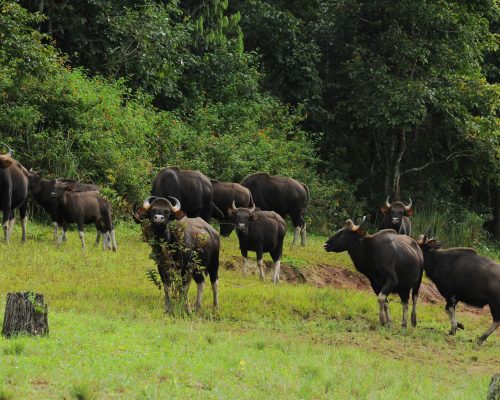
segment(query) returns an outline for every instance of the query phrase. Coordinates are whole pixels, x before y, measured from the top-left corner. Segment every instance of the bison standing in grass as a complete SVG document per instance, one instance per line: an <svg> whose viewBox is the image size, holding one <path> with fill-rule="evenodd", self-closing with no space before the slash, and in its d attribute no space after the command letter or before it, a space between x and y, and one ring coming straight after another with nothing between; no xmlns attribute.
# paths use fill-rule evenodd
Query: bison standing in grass
<svg viewBox="0 0 500 400"><path fill-rule="evenodd" d="M14 210L19 207L22 229L22 241L26 242L27 206L28 182L28 171L16 160L12 158L12 150L6 145L8 149L8 153L4 155L0 155L0 206L3 213L3 218L2 223L5 241L9 243L15 220L14 217Z"/></svg>
<svg viewBox="0 0 500 400"><path fill-rule="evenodd" d="M286 224L282 217L278 214L272 211L257 211L255 205L250 208L236 207L233 200L232 207L228 211L229 218L233 220L235 224L241 253L244 259L243 271L245 275L247 274L248 260L248 251L255 251L261 279L264 280L263 259L263 252L269 252L275 264L274 269L273 282L277 283L279 279L280 267L284 238L286 231Z"/></svg>
<svg viewBox="0 0 500 400"><path fill-rule="evenodd" d="M411 236L411 222L409 217L413 215L412 202L411 197L409 200L409 204L407 205L399 201L396 201L392 203L389 203L390 197L387 197L385 205L381 207L381 211L384 216L382 220L380 225L380 229L394 229L400 234Z"/></svg>
<svg viewBox="0 0 500 400"><path fill-rule="evenodd" d="M367 235L361 227L366 218L365 216L359 226L355 224L349 219L342 228L333 235L324 245L326 252L348 252L357 270L368 278L374 291L378 296L380 324L391 324L387 298L390 293L397 293L400 297L403 307L402 327L406 328L409 298L411 292L413 306L411 320L413 326L417 326L416 306L423 273L423 257L422 252L417 243L411 237L399 235L392 229L383 230L373 235Z"/></svg>
<svg viewBox="0 0 500 400"><path fill-rule="evenodd" d="M446 301L445 310L451 321L450 335L455 335L457 328L463 329L463 325L456 321L455 313L456 305L461 301L472 306L479 307L489 306L493 318L493 322L489 329L478 339L479 343L484 342L500 325L500 264L477 254L475 250L470 248L458 248L440 249L441 243L433 239L428 240L425 236L421 236L418 242L423 251L424 259L424 268L427 275L435 284L437 288Z"/></svg>
<svg viewBox="0 0 500 400"><path fill-rule="evenodd" d="M196 308L200 310L204 283L204 273L209 276L212 285L214 309L218 307L218 274L220 241L218 233L214 228L201 218L188 218L181 210L181 202L172 196L167 198L152 196L144 201L143 206L134 211L134 220L138 223L142 223L144 236L152 248L152 256L156 263L163 285L165 296L165 307L167 313L173 313L170 294L172 288L178 293L182 304L190 311L187 297L190 284L192 277L197 284Z"/></svg>

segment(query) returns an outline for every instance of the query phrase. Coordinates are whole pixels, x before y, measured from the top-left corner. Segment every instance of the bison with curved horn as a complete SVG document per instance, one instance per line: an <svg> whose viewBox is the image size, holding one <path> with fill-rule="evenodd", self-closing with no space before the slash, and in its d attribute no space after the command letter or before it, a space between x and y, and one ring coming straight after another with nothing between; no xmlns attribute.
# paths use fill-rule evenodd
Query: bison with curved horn
<svg viewBox="0 0 500 400"><path fill-rule="evenodd" d="M28 171L16 160L12 157L13 151L7 144L2 143L9 151L5 154L0 156L0 203L3 214L3 218L2 223L5 241L9 243L15 220L14 215L14 210L19 207L22 229L22 241L26 242L27 206L28 182Z"/></svg>
<svg viewBox="0 0 500 400"><path fill-rule="evenodd" d="M394 229L399 234L411 236L411 222L409 218L413 213L411 197L409 200L409 204L407 205L399 201L389 203L390 196L388 196L385 202L385 205L380 208L384 216L380 225L380 229Z"/></svg>
<svg viewBox="0 0 500 400"><path fill-rule="evenodd" d="M212 287L214 308L218 308L218 277L220 242L218 232L202 218L187 218L181 208L181 202L176 198L171 196L167 198L152 196L144 201L143 205L135 210L133 214L135 222L142 223L144 236L152 248L152 253L162 281L165 295L165 308L167 313L172 313L172 306L170 294L173 285L189 313L189 305L187 297L190 284L192 277L197 284L196 308L200 310L204 285L204 274L208 274Z"/></svg>
<svg viewBox="0 0 500 400"><path fill-rule="evenodd" d="M351 258L356 269L368 278L374 291L378 295L379 311L379 317L381 325L390 324L391 320L389 312L387 297L390 293L397 293L400 297L403 307L402 327L406 328L409 298L411 291L413 307L411 317L412 326L416 326L417 322L416 306L423 273L423 257L421 249L413 239L407 236L397 234L393 229L382 230L373 235L366 234L361 225L366 221L365 216L359 225L355 225L351 219L347 220L343 227L334 234L324 245L326 252L342 252L347 251Z"/></svg>
<svg viewBox="0 0 500 400"><path fill-rule="evenodd" d="M285 222L281 216L275 212L271 211L264 211L256 210L255 204L250 208L236 207L234 200L228 212L229 217L234 221L239 242L241 254L244 259L243 272L247 275L248 261L248 251L255 251L261 279L264 280L263 259L263 253L269 252L275 264L274 269L273 282L277 283L279 279L280 267L284 238L286 231L286 226Z"/></svg>

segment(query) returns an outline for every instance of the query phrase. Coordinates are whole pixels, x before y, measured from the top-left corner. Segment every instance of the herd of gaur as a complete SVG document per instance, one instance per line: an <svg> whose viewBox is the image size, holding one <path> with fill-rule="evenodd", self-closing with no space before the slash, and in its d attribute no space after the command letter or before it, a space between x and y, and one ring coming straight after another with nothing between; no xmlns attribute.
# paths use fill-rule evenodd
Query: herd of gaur
<svg viewBox="0 0 500 400"><path fill-rule="evenodd" d="M214 307L218 307L218 276L220 241L219 234L209 223L212 217L220 222L220 233L227 237L235 228L243 260L243 273L248 271L248 251L256 252L260 276L264 280L263 253L269 253L274 262L273 282L278 283L286 226L284 218L289 215L294 227L294 244L300 236L301 245L306 245L306 225L304 217L309 200L309 191L307 186L293 179L258 173L250 175L238 184L211 180L198 171L184 170L177 167L169 167L160 171L153 182L151 194L140 207L134 207L133 218L138 223L145 223L153 239L150 243L153 253L163 251L163 244L174 244L182 240L182 254L176 257L182 261L182 289L186 294L192 278L197 284L196 308L200 308L205 275L209 276L212 286ZM451 321L450 335L464 327L456 319L455 311L458 301L477 307L489 306L493 319L492 326L478 339L481 343L500 326L500 264L478 254L472 248L456 248L442 249L440 242L421 235L417 241L411 237L412 202L406 205L399 201L390 203L388 198L381 210L384 214L380 231L372 235L366 233L363 227L366 217L357 225L350 219L323 245L327 252L348 252L357 270L366 276L378 298L380 324L391 324L387 296L392 293L398 293L403 305L402 326L406 328L410 294L412 298L411 324L417 326L417 300L424 270L446 301L445 310ZM76 224L81 242L84 248L84 224L95 224L97 231L96 245L102 239L102 248L117 251L117 246L109 202L100 195L98 186L65 179L43 180L38 172L28 170L12 157L12 150L7 146L8 152L0 156L0 199L3 216L4 241L9 242L14 223L14 209L19 209L22 228L22 240L26 241L27 203L28 192L32 193L34 200L44 208L53 222L55 240L64 242L69 224ZM163 257L154 257L165 289L167 312L171 306L168 291L172 281L169 272L162 263ZM193 269L193 259L204 268ZM183 229L171 230L172 221Z"/></svg>

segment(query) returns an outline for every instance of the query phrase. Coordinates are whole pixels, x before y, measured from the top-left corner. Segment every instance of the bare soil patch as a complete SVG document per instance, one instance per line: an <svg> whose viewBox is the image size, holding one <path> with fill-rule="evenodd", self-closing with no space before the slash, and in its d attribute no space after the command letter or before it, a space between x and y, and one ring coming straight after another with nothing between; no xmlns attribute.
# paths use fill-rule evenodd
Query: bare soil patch
<svg viewBox="0 0 500 400"><path fill-rule="evenodd" d="M318 287L329 287L345 289L353 289L366 291L371 293L372 291L369 280L359 272L351 270L341 266L335 266L324 264L302 268L298 268L294 266L282 263L281 268L280 279L290 284L301 284L306 283ZM433 283L422 282L419 294L420 301L432 304L444 304L444 300ZM241 270L242 266L242 260L238 257L234 257L224 262L221 266L228 270ZM488 306L482 309L460 304L460 312L464 311L471 314L480 315L489 314L489 310ZM273 270L274 266L273 261L265 261L265 265L268 271ZM256 273L256 267L251 262L249 266L250 273Z"/></svg>

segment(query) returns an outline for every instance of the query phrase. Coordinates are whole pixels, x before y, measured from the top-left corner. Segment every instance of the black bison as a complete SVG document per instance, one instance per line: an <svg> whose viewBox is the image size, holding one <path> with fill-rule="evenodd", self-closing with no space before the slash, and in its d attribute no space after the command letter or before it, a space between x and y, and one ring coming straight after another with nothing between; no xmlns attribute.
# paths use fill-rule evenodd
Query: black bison
<svg viewBox="0 0 500 400"><path fill-rule="evenodd" d="M470 248L458 248L440 249L441 243L433 239L428 240L425 236L421 236L418 242L423 251L424 259L424 268L427 275L435 284L437 288L446 301L445 310L451 321L451 329L449 333L455 335L457 327L463 329L463 325L457 322L455 316L455 309L458 302L463 302L472 306L479 307L489 306L493 318L493 322L489 329L479 338L479 344L484 341L500 326L500 264L477 254L475 250Z"/></svg>
<svg viewBox="0 0 500 400"><path fill-rule="evenodd" d="M39 173L30 169L28 177L29 183L29 188L36 202L48 213L54 228L54 239L58 241L58 227L62 230L60 240L66 240L66 232L68 225L63 219L63 215L59 207L57 199L52 194L56 182L56 179L48 180L43 180ZM100 192L100 187L96 185L83 183L68 179L59 179L57 181L69 183L73 182L75 185L74 192L88 191ZM97 238L100 238L99 233Z"/></svg>
<svg viewBox="0 0 500 400"><path fill-rule="evenodd" d="M293 243L297 243L299 232L301 235L301 243L304 247L306 243L306 224L303 217L306 211L309 200L309 190L307 186L291 178L273 176L267 173L255 173L248 176L242 180L241 185L248 188L252 195L255 205L263 211L274 211L284 218L289 214L295 229Z"/></svg>
<svg viewBox="0 0 500 400"><path fill-rule="evenodd" d="M346 221L345 225L330 238L324 245L326 252L348 252L357 270L368 277L374 292L378 295L380 324L385 325L391 322L388 306L387 297L390 293L396 293L400 296L403 306L402 328L407 326L407 318L409 297L411 292L413 305L411 320L413 327L417 324L416 306L423 273L423 257L421 249L413 239L407 236L399 235L392 229L383 230L373 235L367 235L361 227L366 218L365 216L360 225L354 225L351 219Z"/></svg>
<svg viewBox="0 0 500 400"><path fill-rule="evenodd" d="M157 265L165 293L165 305L167 313L172 312L172 307L169 293L173 283L177 284L181 298L189 312L189 306L187 298L190 281L192 277L197 284L196 309L201 308L202 293L204 286L204 274L208 274L212 285L214 309L218 307L218 276L220 241L218 233L214 228L201 218L189 218L181 211L181 202L174 197L164 198L152 196L144 201L143 206L134 211L134 220L138 223L146 222L143 226L145 237L152 247L152 253Z"/></svg>
<svg viewBox="0 0 500 400"><path fill-rule="evenodd" d="M62 214L62 218L66 224L76 223L78 228L78 233L83 247L85 250L84 231L84 225L94 223L98 232L102 234L103 238L103 249L112 248L113 252L117 250L117 246L114 229L112 221L111 207L108 201L101 197L98 192L94 191L79 192L75 191L76 184L73 182L56 182L51 196L57 199L57 203Z"/></svg>
<svg viewBox="0 0 500 400"><path fill-rule="evenodd" d="M16 160L12 158L12 151L9 146L5 145L9 149L6 155L0 155L0 197L1 209L3 213L3 219L2 223L5 241L9 243L12 230L15 222L14 213L15 208L19 208L22 228L22 241L26 242L27 206L28 182L28 171Z"/></svg>
<svg viewBox="0 0 500 400"><path fill-rule="evenodd" d="M279 282L280 267L284 238L286 231L286 226L285 222L281 216L275 212L271 211L257 211L254 206L251 208L236 208L234 201L231 208L228 211L228 215L235 223L241 253L244 259L243 271L245 275L247 274L248 262L248 251L255 251L261 279L264 280L263 257L263 253L268 252L271 256L274 262L274 268L273 283Z"/></svg>
<svg viewBox="0 0 500 400"><path fill-rule="evenodd" d="M249 208L253 206L253 200L249 189L237 183L225 182L221 182L213 179L209 181L212 183L213 191L213 203L216 209L212 215L214 217L220 221L220 232L222 236L226 237L230 235L234 228L234 225L228 215L228 210L231 208L233 201L238 207ZM220 217L220 212L223 212L223 218Z"/></svg>
<svg viewBox="0 0 500 400"><path fill-rule="evenodd" d="M411 236L411 222L409 218L413 214L411 197L408 206L399 201L389 203L390 196L388 196L386 200L385 205L381 207L381 211L384 216L381 222L380 229L395 229L399 234Z"/></svg>
<svg viewBox="0 0 500 400"><path fill-rule="evenodd" d="M183 170L175 166L165 168L158 173L153 183L152 187L151 196L167 198L170 196L177 198L181 203L184 211L189 218L200 217L209 223L212 211L212 200L213 194L211 181L205 175L198 171L190 170Z"/></svg>

